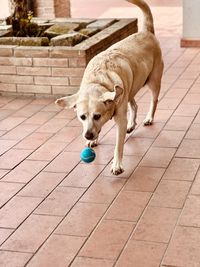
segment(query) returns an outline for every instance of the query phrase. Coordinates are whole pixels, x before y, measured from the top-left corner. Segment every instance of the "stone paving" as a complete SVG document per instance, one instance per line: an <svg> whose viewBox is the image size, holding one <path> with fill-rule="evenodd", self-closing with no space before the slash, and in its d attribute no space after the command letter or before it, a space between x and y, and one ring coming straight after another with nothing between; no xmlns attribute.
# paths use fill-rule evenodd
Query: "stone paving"
<svg viewBox="0 0 200 267"><path fill-rule="evenodd" d="M200 49L180 48L181 26L181 7L159 7L155 5L152 9L155 19L156 30L163 50L165 69L159 103L154 124L150 127L143 127L141 123L148 109L149 103L149 95L145 88L136 96L139 108L137 129L126 140L124 158L125 172L117 177L110 174L110 164L113 156L115 129L112 121L105 126L101 134L100 145L96 150L97 158L93 164L82 164L78 155L85 144L81 136L81 127L73 111L63 110L54 105L53 100L45 98L37 99L21 97L4 96L0 97L0 219L0 266L13 267L51 267L71 266L76 267L154 267L158 266L189 267L200 267L200 118ZM100 16L123 16L130 17L137 10L122 4L122 6L113 6L105 11L104 6ZM74 16L81 17L79 13L74 9Z"/></svg>

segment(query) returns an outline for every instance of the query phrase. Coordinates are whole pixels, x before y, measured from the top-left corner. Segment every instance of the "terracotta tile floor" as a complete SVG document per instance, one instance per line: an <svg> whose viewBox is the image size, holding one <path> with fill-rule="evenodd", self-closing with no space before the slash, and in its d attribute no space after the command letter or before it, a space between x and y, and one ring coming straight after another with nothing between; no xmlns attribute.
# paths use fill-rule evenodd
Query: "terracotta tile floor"
<svg viewBox="0 0 200 267"><path fill-rule="evenodd" d="M96 149L97 157L94 163L88 165L80 162L79 154L84 145L81 135L81 127L77 122L74 111L62 110L55 106L52 99L37 99L7 96L0 96L0 259L0 267L21 267L25 266L38 267L60 267L64 266L83 267L154 267L158 266L189 267L200 267L200 133L200 49L185 49L179 47L182 23L180 1L171 1L170 6L165 6L167 1L150 1L155 20L156 31L162 47L165 63L165 69L159 103L154 125L146 128L141 125L149 104L149 95L145 88L136 96L139 105L138 126L134 133L127 137L124 153L124 163L126 171L118 177L112 176L109 170L113 154L115 130L113 122L109 122L104 128L101 134L100 146ZM89 1L72 0L72 15L78 17L88 16L109 17L126 17L141 16L138 10L127 3L118 0L106 1Z"/></svg>

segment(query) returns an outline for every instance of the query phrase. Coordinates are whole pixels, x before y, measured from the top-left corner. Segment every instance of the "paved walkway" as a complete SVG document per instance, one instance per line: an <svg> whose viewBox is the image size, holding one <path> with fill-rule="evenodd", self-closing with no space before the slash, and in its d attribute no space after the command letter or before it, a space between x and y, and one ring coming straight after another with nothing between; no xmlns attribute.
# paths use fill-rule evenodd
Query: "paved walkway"
<svg viewBox="0 0 200 267"><path fill-rule="evenodd" d="M113 122L109 122L101 134L100 146L96 150L97 158L93 164L80 163L79 154L84 145L81 135L81 127L77 120L73 111L62 110L55 106L51 99L40 99L5 97L0 97L0 219L0 267L61 267L65 266L82 267L154 267L158 266L193 267L200 267L200 149L200 49L181 49L179 45L181 33L181 8L177 6L166 7L154 5L152 9L155 17L156 30L162 46L165 63L165 68L160 99L154 125L150 127L144 127L140 124L149 107L149 95L144 88L136 98L139 105L138 127L132 135L128 136L125 146L124 164L126 171L119 177L112 176L109 171L113 154L115 130ZM87 5L87 16L96 15L89 9L98 10L100 17L109 16L131 17L137 10L124 4L113 6L113 1L111 7L98 5ZM73 15L82 16L81 1L73 0ZM80 9L74 5L80 2Z"/></svg>

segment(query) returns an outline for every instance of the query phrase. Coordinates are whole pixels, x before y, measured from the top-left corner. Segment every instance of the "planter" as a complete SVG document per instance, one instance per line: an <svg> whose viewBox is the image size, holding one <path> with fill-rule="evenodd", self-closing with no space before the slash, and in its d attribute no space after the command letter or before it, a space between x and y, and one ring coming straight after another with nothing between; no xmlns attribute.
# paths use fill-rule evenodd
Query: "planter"
<svg viewBox="0 0 200 267"><path fill-rule="evenodd" d="M106 28L97 33L91 37L72 47L61 46L45 47L40 46L36 47L32 46L6 45L0 45L0 93L2 94L37 95L35 96L42 95L53 96L73 94L78 90L85 68L90 59L98 53L106 49L111 45L133 33L137 32L137 19L120 19ZM97 21L101 24L101 19Z"/></svg>

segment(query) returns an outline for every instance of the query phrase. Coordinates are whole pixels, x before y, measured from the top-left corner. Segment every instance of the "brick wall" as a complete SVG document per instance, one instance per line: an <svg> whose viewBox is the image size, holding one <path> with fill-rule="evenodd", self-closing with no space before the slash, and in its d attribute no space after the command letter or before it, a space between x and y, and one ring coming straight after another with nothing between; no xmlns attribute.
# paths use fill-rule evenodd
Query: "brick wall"
<svg viewBox="0 0 200 267"><path fill-rule="evenodd" d="M70 1L68 0L35 0L34 3L34 10L35 16L41 17L43 18L47 18L64 17L70 17Z"/></svg>
<svg viewBox="0 0 200 267"><path fill-rule="evenodd" d="M77 87L78 87L86 65L86 61L84 56L84 52L81 56L78 52L69 53L69 51L58 49L51 49L44 47L36 48L7 46L5 47L0 46L0 92L12 93L36 95L42 94L47 95L52 95L71 94L77 91Z"/></svg>
<svg viewBox="0 0 200 267"><path fill-rule="evenodd" d="M86 66L90 59L96 54L117 41L137 31L137 20L128 20L124 19L114 24L85 41L73 47L34 47L12 46L0 46L0 93L5 94L46 95L68 95L77 92Z"/></svg>

